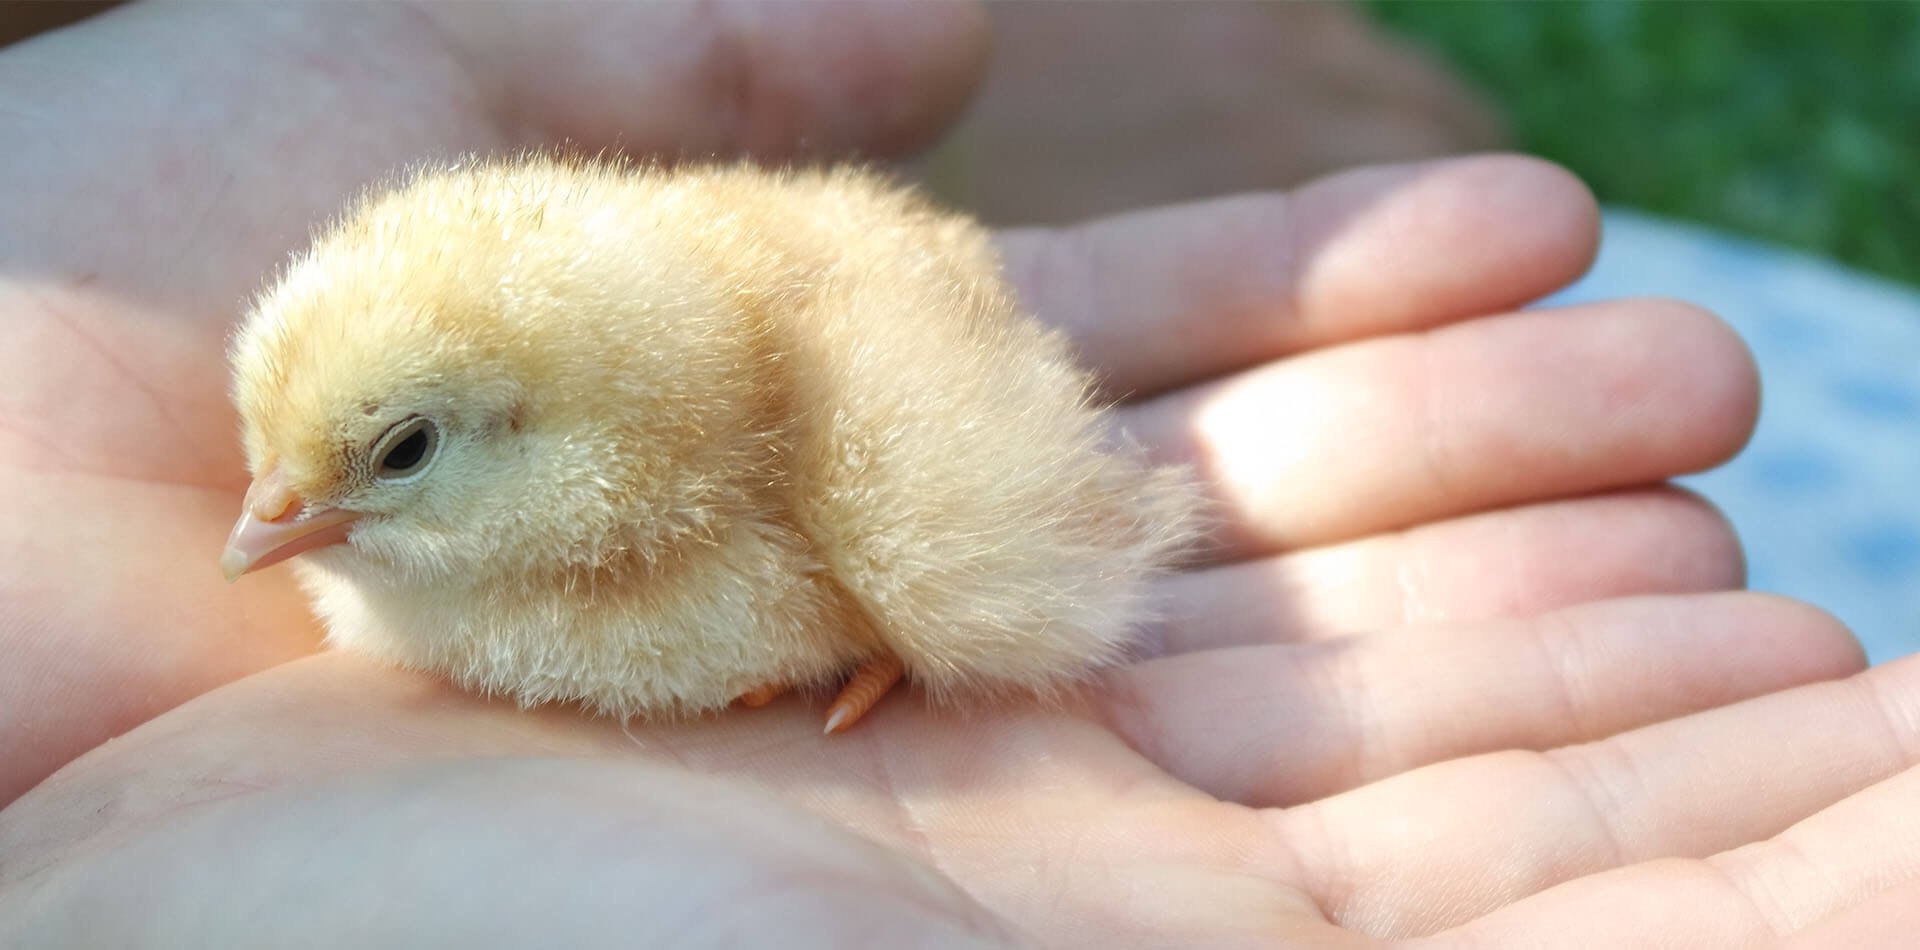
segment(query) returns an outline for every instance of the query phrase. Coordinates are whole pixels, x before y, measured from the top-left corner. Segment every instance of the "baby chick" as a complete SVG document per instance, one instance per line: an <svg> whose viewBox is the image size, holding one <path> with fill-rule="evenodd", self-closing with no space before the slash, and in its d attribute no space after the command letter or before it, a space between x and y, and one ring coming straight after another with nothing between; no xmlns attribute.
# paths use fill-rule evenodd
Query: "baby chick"
<svg viewBox="0 0 1920 950"><path fill-rule="evenodd" d="M570 700L618 717L692 715L854 675L829 712L827 732L847 727L904 674L936 697L1046 691L1118 658L1145 609L1148 584L1192 534L1195 495L1181 471L1152 468L1112 439L1065 342L1020 310L984 231L862 171L772 172L742 166L674 170L536 156L429 170L352 208L258 300L233 343L234 389L253 483L220 564L230 578L292 557L333 642L529 704Z"/></svg>

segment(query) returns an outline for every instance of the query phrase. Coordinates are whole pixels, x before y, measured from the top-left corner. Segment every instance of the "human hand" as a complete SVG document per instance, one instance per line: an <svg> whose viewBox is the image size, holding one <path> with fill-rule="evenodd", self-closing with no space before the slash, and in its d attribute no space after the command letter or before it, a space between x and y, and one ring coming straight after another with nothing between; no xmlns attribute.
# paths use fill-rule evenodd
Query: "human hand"
<svg viewBox="0 0 1920 950"><path fill-rule="evenodd" d="M1907 765L1893 742L1920 692L1898 664L1846 683L1801 686L1858 670L1858 649L1822 615L1766 597L1705 593L1738 583L1738 548L1710 510L1654 482L1733 452L1752 421L1754 384L1739 345L1711 318L1671 304L1639 302L1500 315L1573 276L1592 252L1594 209L1578 185L1536 162L1498 158L1350 174L1304 189L1005 237L1010 269L1037 311L1067 328L1128 404L1122 419L1161 456L1196 460L1224 513L1207 561L1168 585L1170 616L1143 662L1113 673L1068 708L933 713L899 696L852 735L827 741L800 700L677 726L622 727L559 708L526 713L343 654L300 659L213 691L85 757L0 817L0 926L72 944L125 924L148 942L269 934L426 934L452 941L712 939L744 909L746 936L899 933L945 923L991 936L987 911L1021 935L1053 943L1275 941L1463 930L1487 938L1694 932L1721 940L1817 920L1900 878L1899 837L1851 827L1901 814L1900 781L1839 801ZM84 132L163 159L186 139L228 142L232 181L200 215L176 207L213 192L123 185L127 212L107 222L57 214L129 168L14 156L15 214L51 223L5 247L7 292L28 343L5 354L7 519L6 649L21 660L0 698L8 726L47 720L39 760L9 760L17 789L100 736L213 685L311 650L313 625L283 578L223 589L211 563L242 486L218 345L242 289L352 186L409 157L548 135L773 148L750 133L717 139L698 108L642 135L651 111L526 123L542 110L461 89L534 91L512 78L558 61L577 67L542 96L662 85L647 61L429 57L444 36L494 34L554 50L622 32L609 22L500 24L528 9L430 10L455 22L383 32L324 9L247 11L207 41L290 66L283 79L227 88L216 116L271 128L142 129L150 105L78 100L41 117L69 148ZM181 56L149 92L187 102L236 68L188 46L205 11L137 8L90 31L144 19L154 56ZM975 53L928 32L893 63L924 87L963 86ZM831 147L938 124L949 96L875 129L851 118ZM386 63L381 89L340 79L337 62L287 54L301 43ZM1702 857L1768 836L1836 800L1797 837L1705 863L1648 859ZM621 12L634 36L678 8ZM128 37L76 31L64 39L122 51ZM1850 923L1874 926L1901 912L1882 900ZM48 68L42 61L0 58L0 77ZM775 43L750 27L734 49Z"/></svg>

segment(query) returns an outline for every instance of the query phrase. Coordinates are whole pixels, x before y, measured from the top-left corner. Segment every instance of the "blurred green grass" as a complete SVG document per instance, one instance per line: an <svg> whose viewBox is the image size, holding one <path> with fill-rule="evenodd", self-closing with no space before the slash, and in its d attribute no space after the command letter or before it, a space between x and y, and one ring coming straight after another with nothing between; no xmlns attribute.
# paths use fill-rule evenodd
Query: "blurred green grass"
<svg viewBox="0 0 1920 950"><path fill-rule="evenodd" d="M1452 0L1369 0L1364 6L1385 26L1439 54L1501 107L1517 147L1562 162L1590 182L1603 202L1632 206L1806 249L1920 285L1920 58L1920 2L1645 2L1641 0L1585 0L1581 2L1459 2Z"/></svg>

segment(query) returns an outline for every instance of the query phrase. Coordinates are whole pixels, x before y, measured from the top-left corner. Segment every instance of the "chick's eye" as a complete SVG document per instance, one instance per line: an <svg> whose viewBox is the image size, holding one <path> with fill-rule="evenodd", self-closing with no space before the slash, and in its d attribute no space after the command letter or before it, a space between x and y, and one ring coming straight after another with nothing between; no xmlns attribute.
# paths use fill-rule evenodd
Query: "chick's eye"
<svg viewBox="0 0 1920 950"><path fill-rule="evenodd" d="M373 454L376 461L375 476L384 479L396 479L408 477L420 471L432 457L437 447L438 437L437 427L429 420L416 418L396 425L376 444Z"/></svg>

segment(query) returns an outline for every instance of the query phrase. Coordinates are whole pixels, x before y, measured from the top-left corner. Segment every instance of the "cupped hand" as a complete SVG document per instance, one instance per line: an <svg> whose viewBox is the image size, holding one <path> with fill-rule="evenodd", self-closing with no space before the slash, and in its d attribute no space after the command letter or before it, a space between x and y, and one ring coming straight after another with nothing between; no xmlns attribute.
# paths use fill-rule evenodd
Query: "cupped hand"
<svg viewBox="0 0 1920 950"><path fill-rule="evenodd" d="M1708 314L1657 300L1520 311L1582 270L1597 239L1592 199L1564 172L1505 156L1353 172L1287 194L1240 197L1003 237L1010 273L1038 314L1066 328L1122 406L1119 422L1163 458L1193 463L1217 502L1218 527L1198 562L1166 585L1167 614L1140 656L1064 705L937 713L899 695L848 736L824 738L804 697L686 724L623 726L560 708L526 712L316 646L316 629L281 571L226 588L212 563L245 481L225 403L221 342L247 290L346 194L411 159L558 140L668 154L891 152L924 140L956 110L981 61L980 19L967 7L137 7L0 54L1 115L22 145L1 157L0 298L15 331L0 360L0 631L6 798L80 757L0 814L0 943L441 942L461 945L807 939L1219 945L1433 934L1460 940L1737 943L1823 924L1852 935L1911 922L1910 890L1920 665L1896 663L1868 672L1847 633L1809 607L1741 592L1738 546L1713 511L1661 480L1723 460L1743 442L1756 409L1753 372L1738 342Z"/></svg>

